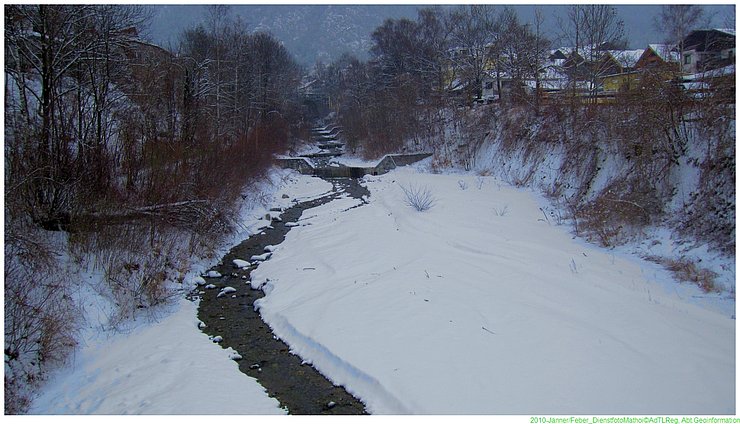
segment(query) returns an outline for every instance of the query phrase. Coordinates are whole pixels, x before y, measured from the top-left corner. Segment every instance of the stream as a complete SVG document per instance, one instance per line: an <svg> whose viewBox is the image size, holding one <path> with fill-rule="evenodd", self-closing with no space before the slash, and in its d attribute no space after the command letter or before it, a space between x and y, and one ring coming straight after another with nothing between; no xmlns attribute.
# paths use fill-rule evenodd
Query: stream
<svg viewBox="0 0 740 424"><path fill-rule="evenodd" d="M299 357L290 352L290 347L276 337L254 309L254 301L265 296L261 290L253 290L248 283L251 270L255 268L255 263L247 271L234 268L232 259L248 260L253 256L265 253L265 246L281 244L290 228L286 223L295 222L300 218L304 210L328 203L346 193L359 200L370 192L355 179L345 178L326 179L333 184L332 192L320 198L296 204L282 212L279 220L273 220L271 226L252 236L233 248L222 259L220 265L212 268L224 276L217 278L206 278L207 284L214 284L217 288L202 290L193 294L201 298L197 316L206 326L202 331L213 337L222 336L221 346L233 348L243 358L238 361L240 371L254 378L291 414L338 414L342 415L366 414L365 406L342 387L335 385ZM236 292L217 298L220 289L228 286L235 288Z"/></svg>

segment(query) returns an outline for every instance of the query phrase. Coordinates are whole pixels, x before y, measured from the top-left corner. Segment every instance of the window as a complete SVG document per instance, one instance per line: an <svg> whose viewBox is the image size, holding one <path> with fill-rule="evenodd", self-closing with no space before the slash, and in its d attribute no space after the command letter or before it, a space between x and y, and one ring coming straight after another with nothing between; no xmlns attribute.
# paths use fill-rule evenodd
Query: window
<svg viewBox="0 0 740 424"><path fill-rule="evenodd" d="M692 60L691 54L686 54L684 57L684 64L689 65L687 64L691 64L691 58Z"/></svg>
<svg viewBox="0 0 740 424"><path fill-rule="evenodd" d="M493 88L493 82L489 82L491 81L485 83L485 89L488 90L492 90Z"/></svg>

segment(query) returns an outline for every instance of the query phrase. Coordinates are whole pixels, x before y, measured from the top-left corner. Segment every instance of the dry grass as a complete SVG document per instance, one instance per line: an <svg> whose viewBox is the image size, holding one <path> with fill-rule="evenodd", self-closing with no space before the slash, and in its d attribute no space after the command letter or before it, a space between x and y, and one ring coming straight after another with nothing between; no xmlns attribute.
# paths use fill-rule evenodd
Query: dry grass
<svg viewBox="0 0 740 424"><path fill-rule="evenodd" d="M597 242L605 247L610 247L628 242L635 233L653 222L655 218L661 216L664 202L649 182L633 178L625 178L612 180L603 191L593 200L581 205L573 205L572 211L578 222L578 228L589 240Z"/></svg>
<svg viewBox="0 0 740 424"><path fill-rule="evenodd" d="M715 285L715 279L718 275L710 270L698 267L695 263L685 260L674 260L667 263L667 268L673 273L674 277L682 281L686 281L696 284L706 292L718 291Z"/></svg>
<svg viewBox="0 0 740 424"><path fill-rule="evenodd" d="M536 166L532 166L526 170L522 169L515 171L511 170L509 177L513 185L517 187L526 187L531 183L534 176L537 170Z"/></svg>
<svg viewBox="0 0 740 424"><path fill-rule="evenodd" d="M718 275L714 272L708 269L697 266L696 263L686 258L675 259L655 256L645 258L651 261L661 264L672 273L673 277L677 280L694 284L701 288L705 293L718 292L721 290L716 285L715 281Z"/></svg>

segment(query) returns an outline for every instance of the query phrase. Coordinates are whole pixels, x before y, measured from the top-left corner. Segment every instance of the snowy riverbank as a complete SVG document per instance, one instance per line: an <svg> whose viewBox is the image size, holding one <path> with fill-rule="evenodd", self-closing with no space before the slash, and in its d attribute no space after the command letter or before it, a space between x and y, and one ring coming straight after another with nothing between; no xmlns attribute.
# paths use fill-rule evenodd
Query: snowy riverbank
<svg viewBox="0 0 740 424"><path fill-rule="evenodd" d="M727 414L735 411L735 322L727 312L734 309L734 300L718 295L708 297L696 286L673 282L668 272L652 263L574 240L565 228L543 221L536 196L527 191L514 189L487 177L421 174L407 168L367 179L371 204L351 210L348 202L334 202L306 212L302 225L292 230L271 259L253 272L253 285L266 282L267 297L260 301L262 315L278 335L323 373L364 401L372 413L469 414ZM428 186L437 200L433 209L420 214L406 205L400 185Z"/></svg>

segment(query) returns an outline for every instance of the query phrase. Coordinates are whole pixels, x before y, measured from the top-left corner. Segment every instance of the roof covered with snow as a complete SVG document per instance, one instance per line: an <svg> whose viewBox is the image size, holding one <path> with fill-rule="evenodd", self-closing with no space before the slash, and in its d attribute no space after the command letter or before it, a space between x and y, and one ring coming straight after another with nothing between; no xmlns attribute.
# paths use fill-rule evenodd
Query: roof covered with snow
<svg viewBox="0 0 740 424"><path fill-rule="evenodd" d="M660 44L654 43L648 45L648 48L653 50L661 59L667 62L675 62L679 61L679 55L674 46L667 44Z"/></svg>
<svg viewBox="0 0 740 424"><path fill-rule="evenodd" d="M631 68L634 67L644 52L644 50L638 49L632 50L609 50L608 52L613 58L619 62L621 66L627 68L627 67Z"/></svg>
<svg viewBox="0 0 740 424"><path fill-rule="evenodd" d="M734 36L736 35L736 30L733 28L715 28L714 30L728 34Z"/></svg>

